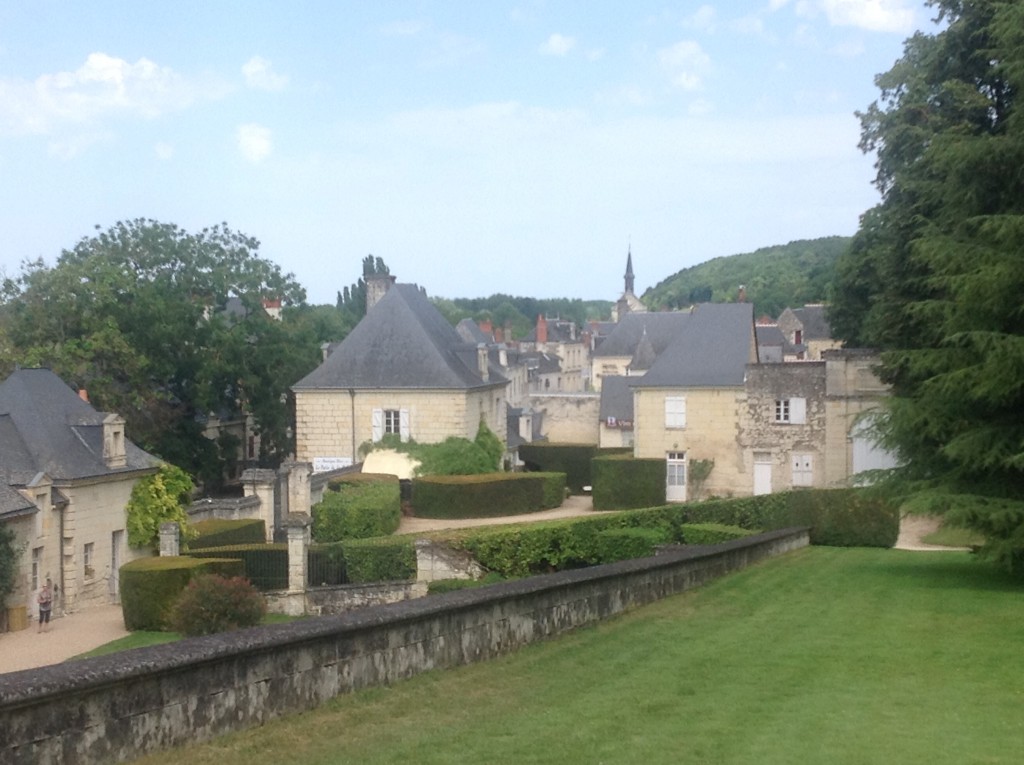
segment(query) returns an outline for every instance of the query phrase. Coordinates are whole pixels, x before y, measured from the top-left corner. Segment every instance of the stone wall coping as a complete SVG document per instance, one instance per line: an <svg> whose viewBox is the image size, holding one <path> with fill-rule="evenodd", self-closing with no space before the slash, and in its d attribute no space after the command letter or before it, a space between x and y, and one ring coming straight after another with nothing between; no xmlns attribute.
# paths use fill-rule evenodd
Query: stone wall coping
<svg viewBox="0 0 1024 765"><path fill-rule="evenodd" d="M195 667L245 654L270 653L281 647L321 641L327 638L375 630L385 625L416 621L445 613L471 609L489 601L497 603L587 582L598 582L623 575L672 567L685 560L712 559L724 552L755 547L784 538L809 534L809 527L792 527L750 536L711 547L706 546L653 556L498 583L484 587L452 591L423 598L369 607L336 615L316 617L283 624L267 625L151 646L39 668L4 674L0 687L0 709L38 703L48 697L92 690L146 676L170 674L186 666Z"/></svg>

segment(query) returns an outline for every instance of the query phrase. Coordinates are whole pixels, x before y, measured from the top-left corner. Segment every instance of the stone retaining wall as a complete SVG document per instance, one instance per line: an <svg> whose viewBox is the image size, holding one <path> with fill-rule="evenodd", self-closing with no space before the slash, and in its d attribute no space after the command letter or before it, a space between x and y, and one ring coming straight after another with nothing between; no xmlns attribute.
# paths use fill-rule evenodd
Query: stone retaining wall
<svg viewBox="0 0 1024 765"><path fill-rule="evenodd" d="M329 616L209 636L4 675L0 684L0 762L64 763L126 761L147 752L208 739L226 732L257 725L283 714L312 708L341 693L394 682L428 670L484 660L691 588L761 560L808 545L807 528L771 532L695 551L689 550L455 592Z"/></svg>

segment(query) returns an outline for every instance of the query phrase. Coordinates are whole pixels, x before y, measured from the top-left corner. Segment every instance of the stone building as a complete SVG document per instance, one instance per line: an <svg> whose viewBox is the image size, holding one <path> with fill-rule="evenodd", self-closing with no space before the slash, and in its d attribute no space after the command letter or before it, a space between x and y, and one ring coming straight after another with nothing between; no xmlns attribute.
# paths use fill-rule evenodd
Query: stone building
<svg viewBox="0 0 1024 765"><path fill-rule="evenodd" d="M99 412L51 371L44 369L17 369L0 386L0 522L14 532L16 547L22 552L14 593L8 598L8 606L25 606L31 615L37 611L35 595L48 577L57 588L56 610L70 610L92 604L118 601L118 567L126 561L150 554L150 550L134 550L127 545L125 509L136 481L157 471L158 460L125 438L125 421L116 414Z"/></svg>
<svg viewBox="0 0 1024 765"><path fill-rule="evenodd" d="M358 461L360 445L391 435L424 443L438 443L451 436L473 439L482 420L504 442L506 438L507 357L494 347L466 342L415 284L392 283L385 289L360 322L319 367L293 386L295 401L296 460L311 463L316 473L346 466Z"/></svg>

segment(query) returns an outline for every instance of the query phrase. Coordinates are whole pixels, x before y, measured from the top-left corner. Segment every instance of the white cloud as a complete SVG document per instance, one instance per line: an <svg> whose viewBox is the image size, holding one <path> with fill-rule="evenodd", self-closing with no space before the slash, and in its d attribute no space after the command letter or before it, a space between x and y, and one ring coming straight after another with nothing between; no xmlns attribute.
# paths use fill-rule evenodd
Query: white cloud
<svg viewBox="0 0 1024 765"><path fill-rule="evenodd" d="M821 0L821 4L830 24L837 26L855 26L869 31L886 32L911 32L915 25L915 13L912 8L908 8L905 0Z"/></svg>
<svg viewBox="0 0 1024 765"><path fill-rule="evenodd" d="M683 19L682 24L684 28L689 28L696 29L708 32L713 32L717 26L716 21L716 12L713 6L709 5L702 5L691 15Z"/></svg>
<svg viewBox="0 0 1024 765"><path fill-rule="evenodd" d="M64 160L70 160L80 155L96 144L109 140L111 136L106 133L89 132L56 140L50 141L48 145L48 154L52 157Z"/></svg>
<svg viewBox="0 0 1024 765"><path fill-rule="evenodd" d="M155 153L158 159L165 161L172 159L174 154L174 146L166 142L158 142L154 148Z"/></svg>
<svg viewBox="0 0 1024 765"><path fill-rule="evenodd" d="M426 26L422 21L414 20L407 20L395 22L385 26L381 30L386 36L407 37L414 37L419 35L425 30Z"/></svg>
<svg viewBox="0 0 1024 765"><path fill-rule="evenodd" d="M279 91L284 89L288 83L288 77L274 72L270 61L258 56L253 56L242 66L242 72L249 88L267 91Z"/></svg>
<svg viewBox="0 0 1024 765"><path fill-rule="evenodd" d="M554 32L541 47L540 51L544 54L548 55L563 56L567 55L575 45L576 42L574 38L562 35Z"/></svg>
<svg viewBox="0 0 1024 765"><path fill-rule="evenodd" d="M816 18L823 13L831 26L848 26L874 32L886 32L907 33L914 30L916 23L916 14L914 8L908 5L909 0L797 0L793 7L795 14L799 17L811 19ZM788 0L772 0L770 8L773 12L788 4Z"/></svg>
<svg viewBox="0 0 1024 765"><path fill-rule="evenodd" d="M267 157L272 152L272 138L271 131L267 128L257 124L252 123L239 126L237 130L237 145L243 157L249 162L258 163Z"/></svg>
<svg viewBox="0 0 1024 765"><path fill-rule="evenodd" d="M688 40L679 42L669 48L663 49L658 52L658 60L661 65L669 74L674 85L685 90L698 90L702 84L702 77L710 68L710 59L697 42Z"/></svg>
<svg viewBox="0 0 1024 765"><path fill-rule="evenodd" d="M170 112L186 108L199 98L215 98L223 95L223 89L214 83L191 82L170 68L161 66L146 58L140 58L134 63L100 52L89 54L83 65L76 70L42 75L33 81L18 79L0 79L0 128L16 133L47 134L64 124L81 124L116 115L127 115L151 119Z"/></svg>
<svg viewBox="0 0 1024 765"><path fill-rule="evenodd" d="M712 113L714 110L714 105L705 99L697 99L689 105L687 110L689 115L697 117L705 116Z"/></svg>

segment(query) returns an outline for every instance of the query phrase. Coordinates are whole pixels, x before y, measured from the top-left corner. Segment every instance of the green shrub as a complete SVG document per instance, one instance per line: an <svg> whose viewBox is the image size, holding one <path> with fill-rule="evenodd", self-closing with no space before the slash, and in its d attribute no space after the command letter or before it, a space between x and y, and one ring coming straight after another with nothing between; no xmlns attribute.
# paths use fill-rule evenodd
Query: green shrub
<svg viewBox="0 0 1024 765"><path fill-rule="evenodd" d="M545 509L552 509L560 507L565 502L566 494L566 477L564 473L552 472L538 472L526 474L531 478L539 478L542 482L542 507Z"/></svg>
<svg viewBox="0 0 1024 765"><path fill-rule="evenodd" d="M165 522L174 522L179 525L181 538L186 544L191 538L192 532L188 525L185 507L189 503L193 486L192 478L181 469L163 462L156 473L143 477L135 483L126 507L126 525L129 545L133 547L147 547L157 550L159 543L159 526Z"/></svg>
<svg viewBox="0 0 1024 765"><path fill-rule="evenodd" d="M467 579L452 579L436 580L428 583L428 594L436 594L465 589L471 589L498 583L506 580L498 574L491 572L481 579L477 580Z"/></svg>
<svg viewBox="0 0 1024 765"><path fill-rule="evenodd" d="M286 543L235 545L188 551L187 556L198 558L214 557L219 558L234 558L242 561L244 568L244 574L254 586L263 591L288 589L288 547Z"/></svg>
<svg viewBox="0 0 1024 765"><path fill-rule="evenodd" d="M592 445L532 443L518 446L519 457L531 471L554 472L566 473L566 483L572 493L577 494L583 492L583 486L592 486L591 461L595 456L632 451L622 449L602 450Z"/></svg>
<svg viewBox="0 0 1024 765"><path fill-rule="evenodd" d="M412 503L417 517L432 518L462 518L497 517L535 512L544 508L546 486L545 481L553 480L543 474L515 473L490 473L485 475L467 476L427 476L415 478L412 484Z"/></svg>
<svg viewBox="0 0 1024 765"><path fill-rule="evenodd" d="M811 525L810 540L812 544L830 546L842 546L893 547L899 534L899 507L871 489L832 489L812 491L794 491L789 494L789 513L786 525Z"/></svg>
<svg viewBox="0 0 1024 765"><path fill-rule="evenodd" d="M416 578L416 557L413 539L409 537L379 537L373 539L347 540L342 544L347 572L348 582L355 583L408 580Z"/></svg>
<svg viewBox="0 0 1024 765"><path fill-rule="evenodd" d="M372 480L346 481L332 481L320 502L312 507L313 522L312 535L317 542L335 542L344 539L384 536L396 532L401 519L401 503L399 482L396 476L383 476Z"/></svg>
<svg viewBox="0 0 1024 765"><path fill-rule="evenodd" d="M312 544L309 549L308 562L308 582L310 586L323 586L344 584L348 582L345 556L344 551L344 543L335 543L325 544Z"/></svg>
<svg viewBox="0 0 1024 765"><path fill-rule="evenodd" d="M119 571L119 588L123 615L126 628L131 631L142 630L158 631L167 629L167 623L171 607L191 580L203 574L217 573L226 576L236 576L242 574L244 570L242 562L235 559L213 558L199 558L175 556L144 558L124 564Z"/></svg>
<svg viewBox="0 0 1024 765"><path fill-rule="evenodd" d="M502 459L505 453L505 445L498 437L487 425L485 421L481 418L475 438L474 443L488 456L491 471L500 469Z"/></svg>
<svg viewBox="0 0 1024 765"><path fill-rule="evenodd" d="M242 577L227 578L216 575L203 575L191 580L171 609L169 623L173 630L188 636L206 635L255 625L259 623L266 611L266 604L261 594L252 584Z"/></svg>
<svg viewBox="0 0 1024 765"><path fill-rule="evenodd" d="M680 528L683 543L690 545L714 545L751 535L756 532L735 526L710 523L702 523L698 524L682 524Z"/></svg>
<svg viewBox="0 0 1024 765"><path fill-rule="evenodd" d="M605 563L636 558L648 557L654 554L655 546L669 541L669 533L665 528L659 527L650 528L634 527L606 529L597 533L598 547L598 556L601 563Z"/></svg>
<svg viewBox="0 0 1024 765"><path fill-rule="evenodd" d="M595 510L613 510L651 507L665 503L666 463L661 459L636 459L626 454L595 457L591 462L593 503Z"/></svg>
<svg viewBox="0 0 1024 765"><path fill-rule="evenodd" d="M191 525L196 536L188 543L188 548L192 550L238 544L259 544L266 541L266 523L261 519L226 520L216 519L208 519Z"/></svg>

